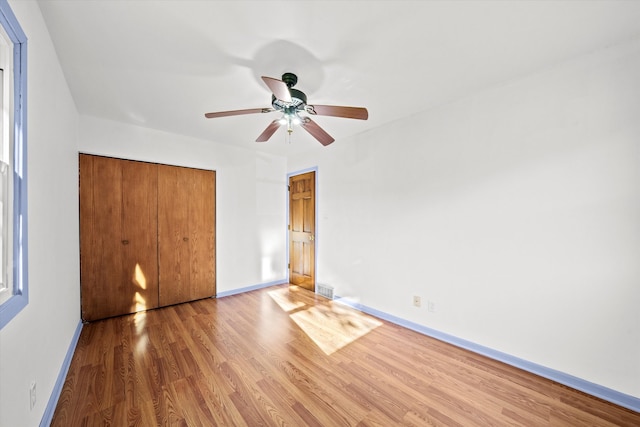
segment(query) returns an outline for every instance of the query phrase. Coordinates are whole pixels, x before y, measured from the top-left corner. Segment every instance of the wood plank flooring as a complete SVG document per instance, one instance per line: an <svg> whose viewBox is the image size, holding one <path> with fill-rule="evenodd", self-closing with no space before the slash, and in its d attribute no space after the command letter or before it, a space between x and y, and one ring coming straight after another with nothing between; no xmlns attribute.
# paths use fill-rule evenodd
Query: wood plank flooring
<svg viewBox="0 0 640 427"><path fill-rule="evenodd" d="M208 299L90 323L84 326L52 421L53 426L331 426L640 426L640 414L617 406L569 388L350 309L295 286L283 285L218 299Z"/></svg>

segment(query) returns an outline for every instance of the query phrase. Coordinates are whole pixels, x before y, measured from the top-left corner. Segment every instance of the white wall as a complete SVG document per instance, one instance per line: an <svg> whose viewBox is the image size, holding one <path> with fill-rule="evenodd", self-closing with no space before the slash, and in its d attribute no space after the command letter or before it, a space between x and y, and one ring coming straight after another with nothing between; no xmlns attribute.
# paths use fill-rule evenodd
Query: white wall
<svg viewBox="0 0 640 427"><path fill-rule="evenodd" d="M258 153L221 144L86 116L80 116L79 148L81 152L129 159L216 170L217 200L216 236L217 252L217 293L255 285L286 280L286 158Z"/></svg>
<svg viewBox="0 0 640 427"><path fill-rule="evenodd" d="M289 160L289 172L318 165L319 191L318 282L335 286L336 293L367 306L467 340L640 398L640 70L640 40L557 65L558 66L374 130L353 139L338 141L316 156L301 156ZM422 308L412 307L412 295L422 296ZM435 303L435 312L429 312L427 300Z"/></svg>
<svg viewBox="0 0 640 427"><path fill-rule="evenodd" d="M28 247L29 305L0 331L0 426L37 426L41 419L74 333L80 321L79 298L77 158L77 135L78 117L37 3L30 1L9 1L10 5L28 39L28 89L28 129L27 133L28 177ZM29 383L36 380L37 402L32 411L29 405Z"/></svg>

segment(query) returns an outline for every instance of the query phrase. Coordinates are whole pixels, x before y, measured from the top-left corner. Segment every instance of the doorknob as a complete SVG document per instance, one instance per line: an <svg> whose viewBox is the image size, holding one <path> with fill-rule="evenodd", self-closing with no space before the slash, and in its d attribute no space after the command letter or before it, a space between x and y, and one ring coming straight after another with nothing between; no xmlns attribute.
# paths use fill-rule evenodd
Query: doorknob
<svg viewBox="0 0 640 427"><path fill-rule="evenodd" d="M310 241L314 241L314 235L310 235L309 238Z"/></svg>

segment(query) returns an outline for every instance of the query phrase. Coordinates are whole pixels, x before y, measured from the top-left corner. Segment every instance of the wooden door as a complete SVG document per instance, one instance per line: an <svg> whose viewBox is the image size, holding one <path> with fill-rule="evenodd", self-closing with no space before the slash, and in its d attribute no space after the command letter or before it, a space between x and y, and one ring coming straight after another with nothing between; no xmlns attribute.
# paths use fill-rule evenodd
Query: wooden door
<svg viewBox="0 0 640 427"><path fill-rule="evenodd" d="M158 165L158 247L160 292L159 301L162 306L214 296L216 292L215 287L215 172L174 166Z"/></svg>
<svg viewBox="0 0 640 427"><path fill-rule="evenodd" d="M315 171L290 177L289 182L289 204L290 208L289 229L289 281L293 284L315 291Z"/></svg>
<svg viewBox="0 0 640 427"><path fill-rule="evenodd" d="M153 164L80 154L80 220L81 298L82 319L88 321L140 311L158 306L157 256L157 166Z"/></svg>

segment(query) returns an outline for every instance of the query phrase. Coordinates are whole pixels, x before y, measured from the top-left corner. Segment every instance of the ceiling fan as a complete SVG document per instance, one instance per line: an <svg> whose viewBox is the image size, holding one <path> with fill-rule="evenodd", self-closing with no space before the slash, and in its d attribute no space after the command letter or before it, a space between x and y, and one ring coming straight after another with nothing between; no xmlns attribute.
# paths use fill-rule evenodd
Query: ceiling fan
<svg viewBox="0 0 640 427"><path fill-rule="evenodd" d="M256 142L266 142L281 125L286 125L289 135L293 132L293 125L299 125L324 146L331 144L335 140L315 122L309 116L329 116L363 120L368 120L368 112L366 108L357 107L319 105L308 105L306 94L292 87L297 83L298 78L295 74L286 72L282 76L282 80L269 77L261 76L263 80L272 93L271 107L206 113L205 118L212 118L259 113L267 113L278 111L282 113L282 117L271 122L263 132L257 137Z"/></svg>

